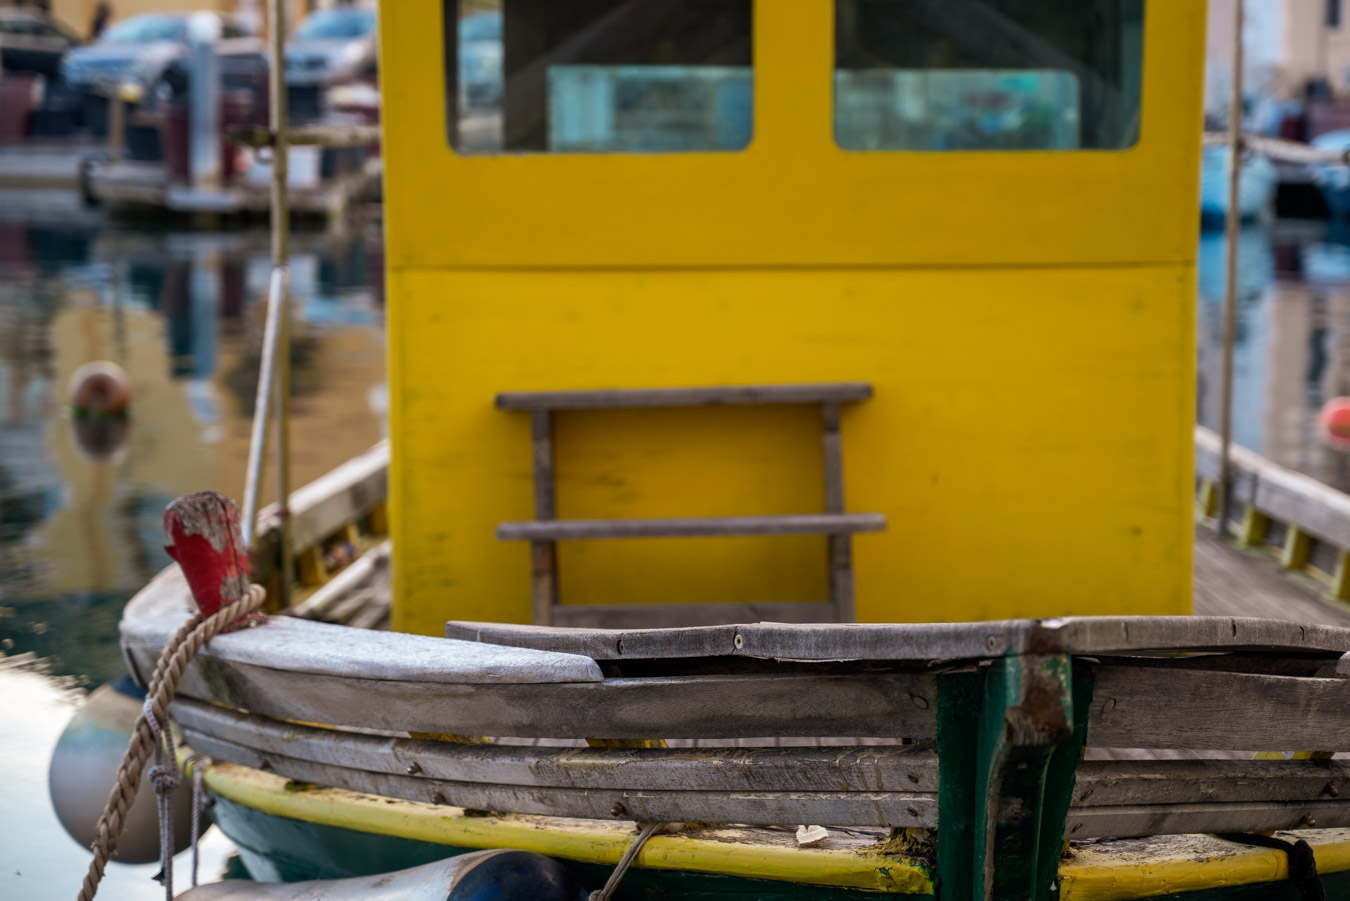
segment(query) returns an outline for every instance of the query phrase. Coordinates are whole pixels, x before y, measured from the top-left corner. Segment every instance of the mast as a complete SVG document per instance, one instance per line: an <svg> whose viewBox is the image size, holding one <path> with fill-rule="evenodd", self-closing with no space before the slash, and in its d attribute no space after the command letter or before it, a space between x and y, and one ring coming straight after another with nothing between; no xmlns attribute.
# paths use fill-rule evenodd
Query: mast
<svg viewBox="0 0 1350 901"><path fill-rule="evenodd" d="M1231 510L1230 462L1234 369L1234 348L1236 336L1238 239L1241 226L1241 214L1239 202L1243 146L1242 127L1243 122L1244 0L1234 0L1233 70L1228 132L1229 164L1228 206L1226 220L1226 287L1223 311L1220 434L1221 443L1219 464L1217 533L1223 537Z"/></svg>
<svg viewBox="0 0 1350 901"><path fill-rule="evenodd" d="M277 423L276 459L278 500L281 536L278 605L284 608L288 604L292 562L291 529L289 518L290 320L289 297L289 237L287 100L285 86L285 50L286 28L285 0L269 0L269 106L270 132L268 136L272 154L271 213L271 243L272 269L269 281L268 307L260 374L255 401L245 495L244 523L245 539L251 546L256 538L258 508L271 414L275 411Z"/></svg>

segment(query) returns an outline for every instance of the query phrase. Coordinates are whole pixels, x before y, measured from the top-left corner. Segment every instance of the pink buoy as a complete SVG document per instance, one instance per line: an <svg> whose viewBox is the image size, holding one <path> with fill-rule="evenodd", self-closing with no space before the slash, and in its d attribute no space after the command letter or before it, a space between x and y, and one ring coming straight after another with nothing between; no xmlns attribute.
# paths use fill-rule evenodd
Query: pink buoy
<svg viewBox="0 0 1350 901"><path fill-rule="evenodd" d="M1326 402L1319 414L1319 424L1323 440L1328 445L1338 450L1350 451L1350 397L1336 397Z"/></svg>
<svg viewBox="0 0 1350 901"><path fill-rule="evenodd" d="M120 417L126 415L132 400L131 382L127 373L118 365L105 361L94 361L79 367L71 377L68 388L69 402L76 415L82 417Z"/></svg>

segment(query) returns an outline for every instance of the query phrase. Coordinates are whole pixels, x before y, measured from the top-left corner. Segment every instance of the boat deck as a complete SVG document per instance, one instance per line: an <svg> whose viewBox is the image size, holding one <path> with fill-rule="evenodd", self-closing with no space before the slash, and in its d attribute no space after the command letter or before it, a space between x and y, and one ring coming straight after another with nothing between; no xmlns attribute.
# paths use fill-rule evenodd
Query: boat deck
<svg viewBox="0 0 1350 901"><path fill-rule="evenodd" d="M1207 528L1199 527L1195 531L1194 554L1194 612L1198 615L1221 615L1269 618L1338 626L1350 626L1350 607L1343 607L1319 597L1312 579L1304 577L1295 578L1281 571L1276 560L1261 551L1246 552L1220 541Z"/></svg>

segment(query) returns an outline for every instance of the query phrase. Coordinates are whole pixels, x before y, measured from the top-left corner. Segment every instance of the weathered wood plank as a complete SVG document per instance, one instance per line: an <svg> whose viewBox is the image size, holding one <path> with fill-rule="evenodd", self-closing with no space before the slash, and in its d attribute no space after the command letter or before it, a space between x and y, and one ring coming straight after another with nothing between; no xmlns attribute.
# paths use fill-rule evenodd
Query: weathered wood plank
<svg viewBox="0 0 1350 901"><path fill-rule="evenodd" d="M867 400L873 395L872 386L865 382L841 382L837 383L816 383L637 389L609 389L566 391L503 392L496 395L496 406L501 409L522 410L552 410L719 405L774 404L839 403Z"/></svg>
<svg viewBox="0 0 1350 901"><path fill-rule="evenodd" d="M559 626L599 630L708 627L760 619L770 621L811 623L830 622L837 613L835 605L825 602L701 603L684 604L580 605L562 604L553 609L554 622Z"/></svg>
<svg viewBox="0 0 1350 901"><path fill-rule="evenodd" d="M446 624L446 638L538 649L567 648L566 653L582 654L598 660L714 657L733 655L736 650L737 627L732 625L673 628L655 630L644 628L627 630L619 628L545 627L511 624L464 621L451 621ZM663 607L700 607L715 605L659 605ZM644 607L637 610L636 619L645 619ZM737 610L740 605L725 605Z"/></svg>
<svg viewBox="0 0 1350 901"><path fill-rule="evenodd" d="M191 734L206 734L256 751L375 772L403 774L411 768L427 778L508 785L619 790L937 792L938 764L934 750L911 745L854 747L661 749L639 748L552 748L421 740L332 730L281 722L190 700L179 700L173 708L176 721Z"/></svg>
<svg viewBox="0 0 1350 901"><path fill-rule="evenodd" d="M617 658L618 641L624 641L623 657L739 656L798 661L868 660L906 662L991 658L1015 654L1046 652L1104 655L1174 650L1288 652L1340 655L1350 648L1350 628L1238 617L1151 617L1141 616L924 624L854 624L767 622L686 629L540 629L502 624L456 622L448 626L448 635L510 646L530 647L611 659Z"/></svg>
<svg viewBox="0 0 1350 901"><path fill-rule="evenodd" d="M827 791L722 791L628 790L524 786L452 781L414 775L373 772L254 750L207 734L188 733L193 748L218 759L256 768L265 768L292 779L408 800L508 813L618 820L737 823L756 825L795 825L806 822L825 825L933 828L937 819L937 804L933 794L909 792Z"/></svg>
<svg viewBox="0 0 1350 901"><path fill-rule="evenodd" d="M185 672L179 694L249 710L274 718L392 731L556 738L736 738L775 735L821 736L858 735L882 738L927 738L933 736L933 677L904 675L779 675L690 676L548 684L416 682L291 672L201 657ZM136 666L145 668L151 657L137 653Z"/></svg>
<svg viewBox="0 0 1350 901"><path fill-rule="evenodd" d="M295 549L303 549L315 544L349 523L354 523L388 497L389 442L382 442L370 450L349 460L323 476L291 493L289 503L292 542ZM277 543L280 539L280 512L275 504L260 510L257 537L259 570L254 577L261 580L269 573L267 568L279 552Z"/></svg>
<svg viewBox="0 0 1350 901"><path fill-rule="evenodd" d="M499 540L562 541L630 538L829 534L882 531L886 524L885 516L874 513L821 513L778 515L596 520L543 520L503 522L497 526L496 535Z"/></svg>
<svg viewBox="0 0 1350 901"><path fill-rule="evenodd" d="M290 617L275 617L263 627L218 636L199 654L202 669L247 665L272 669L280 679L273 690L285 694L284 678L299 674L373 682L487 684L555 682L599 682L603 676L594 661L583 656L556 654L399 633L360 630ZM181 570L176 565L161 572L127 607L120 627L123 646L142 674L149 674L159 653L187 615L188 591Z"/></svg>
<svg viewBox="0 0 1350 901"><path fill-rule="evenodd" d="M1327 800L1319 802L1269 802L1155 805L1073 808L1068 815L1065 837L1070 839L1227 832L1244 832L1350 826L1350 801Z"/></svg>
<svg viewBox="0 0 1350 901"><path fill-rule="evenodd" d="M300 618L332 621L327 613L345 598L368 589L386 579L392 553L392 543L387 540L368 550L302 602L293 606L285 611L288 615Z"/></svg>
<svg viewBox="0 0 1350 901"><path fill-rule="evenodd" d="M1088 744L1101 747L1201 749L1305 749L1342 750L1350 748L1350 682L1342 678L1315 678L1241 674L1144 667L1104 666L1096 670L1096 690L1089 723Z"/></svg>
<svg viewBox="0 0 1350 901"><path fill-rule="evenodd" d="M1322 802L1344 796L1350 799L1350 764L1333 760L1199 760L1180 759L1123 761L1086 760L1078 767L1072 801L1075 807L1237 802Z"/></svg>

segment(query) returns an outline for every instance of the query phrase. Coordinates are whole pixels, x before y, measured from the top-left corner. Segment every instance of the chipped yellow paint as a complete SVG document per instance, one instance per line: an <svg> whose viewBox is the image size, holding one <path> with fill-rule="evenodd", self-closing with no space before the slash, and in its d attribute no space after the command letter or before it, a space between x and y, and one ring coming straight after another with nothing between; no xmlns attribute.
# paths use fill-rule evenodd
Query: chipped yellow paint
<svg viewBox="0 0 1350 901"><path fill-rule="evenodd" d="M858 619L865 621L973 620L1072 614L1190 613L1195 256L1204 0L1152 4L1146 17L1141 140L1127 151L1051 152L851 153L834 145L832 124L833 4L831 0L754 3L755 126L753 143L741 153L456 156L446 144L441 0L402 0L382 11L383 67L391 408L391 525L394 537L394 628L441 635L446 619L530 621L530 547L494 539L498 522L533 518L529 416L493 408L498 391L868 380L876 397L843 408L846 508L886 514L888 529L854 540ZM820 413L817 407L562 412L556 422L558 516L565 518L803 513L824 509ZM563 604L819 601L827 598L826 538L794 536L573 542L559 546L559 597Z"/></svg>
<svg viewBox="0 0 1350 901"><path fill-rule="evenodd" d="M1131 853L1114 850L1110 844L1075 848L1073 858L1060 865L1062 901L1125 901L1201 890L1280 881L1288 878L1287 854L1277 850L1239 846L1206 836L1186 836L1151 842L1144 851ZM1319 873L1331 873L1350 869L1350 829L1334 829L1296 833L1313 847Z"/></svg>
<svg viewBox="0 0 1350 901"><path fill-rule="evenodd" d="M329 788L286 791L287 779L235 764L214 763L204 773L205 784L214 794L262 813L351 830L473 849L513 848L581 862L614 865L633 842L632 824L585 820L516 816L466 816L461 808L424 804ZM869 850L802 848L792 845L720 840L680 834L654 836L640 851L636 867L708 873L901 894L931 894L934 888L925 869L916 862Z"/></svg>

